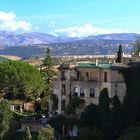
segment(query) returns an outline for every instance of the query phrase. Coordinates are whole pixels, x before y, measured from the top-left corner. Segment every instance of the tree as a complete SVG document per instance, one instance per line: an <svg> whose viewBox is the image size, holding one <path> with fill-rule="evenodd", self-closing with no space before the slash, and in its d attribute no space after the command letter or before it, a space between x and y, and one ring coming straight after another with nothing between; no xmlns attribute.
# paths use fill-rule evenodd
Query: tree
<svg viewBox="0 0 140 140"><path fill-rule="evenodd" d="M108 95L108 90L109 89L105 88L101 91L99 98L99 107L100 115L101 121L100 119L101 125L101 129L104 135L105 139L110 140L111 130L111 124L112 126L110 119L111 119L110 116L110 99Z"/></svg>
<svg viewBox="0 0 140 140"><path fill-rule="evenodd" d="M138 36L136 42L135 54L138 55L140 51L140 36Z"/></svg>
<svg viewBox="0 0 140 140"><path fill-rule="evenodd" d="M49 98L47 96L41 99L41 109L42 113L48 113L46 111L48 110L49 106Z"/></svg>
<svg viewBox="0 0 140 140"><path fill-rule="evenodd" d="M110 110L109 106L110 104L110 99L108 94L108 90L109 89L105 88L101 91L99 98L99 106L100 112L101 114L105 114L109 112Z"/></svg>
<svg viewBox="0 0 140 140"><path fill-rule="evenodd" d="M136 65L138 66L135 66L125 69L121 71L124 77L126 85L126 94L125 98L123 102L123 110L126 123L126 127L128 127L130 125L134 125L140 123L140 110L139 112L140 104L140 93L139 95L140 91L140 65Z"/></svg>
<svg viewBox="0 0 140 140"><path fill-rule="evenodd" d="M40 130L38 136L38 140L54 140L55 136L55 132L53 128L52 129L51 125L47 124L45 127Z"/></svg>
<svg viewBox="0 0 140 140"><path fill-rule="evenodd" d="M46 56L44 60L43 59L43 63L41 67L41 71L43 78L45 82L45 88L43 92L42 93L42 97L45 97L47 99L48 97L48 101L51 101L53 103L52 93L51 95L50 93L52 86L52 80L55 75L55 73L53 69L54 62L53 59L50 54L50 50L51 49L47 48ZM44 100L41 101L45 103L42 104L46 104L46 101ZM51 107L52 109L53 104Z"/></svg>
<svg viewBox="0 0 140 140"><path fill-rule="evenodd" d="M54 63L53 59L50 54L50 50L51 49L47 48L46 56L44 60L43 59L42 69L41 67L41 72L45 81L46 85L46 88L45 89L47 93L49 93L52 87L52 80L55 75L55 73L52 66L54 65Z"/></svg>
<svg viewBox="0 0 140 140"><path fill-rule="evenodd" d="M83 100L78 97L72 97L69 102L69 103L66 108L65 111L65 113L70 114L74 114L76 110L76 108L77 108L84 103L84 100Z"/></svg>
<svg viewBox="0 0 140 140"><path fill-rule="evenodd" d="M123 118L124 116L122 114L121 104L119 99L117 95L116 95L112 98L111 102L112 104L111 115L110 113L111 121L110 119L111 127L110 125L111 129L111 138L114 139L118 138L120 136L121 132L123 129Z"/></svg>
<svg viewBox="0 0 140 140"><path fill-rule="evenodd" d="M7 60L9 61L4 61L0 62L0 89L1 93L4 93L4 97L8 99L13 99L13 100L18 98L19 99L24 99L28 97L29 98L35 99L39 97L41 92L43 91L44 87L44 82L40 73L39 74L39 70L33 66L25 62L21 61L17 61Z"/></svg>
<svg viewBox="0 0 140 140"><path fill-rule="evenodd" d="M32 135L31 135L29 127L26 127L24 134L24 140L32 140Z"/></svg>
<svg viewBox="0 0 140 140"><path fill-rule="evenodd" d="M0 102L0 140L2 140L3 137L7 131L8 131L10 126L10 122L12 114L9 102L5 99L2 99Z"/></svg>
<svg viewBox="0 0 140 140"><path fill-rule="evenodd" d="M122 53L123 53L122 49L122 45L120 43L119 48L119 49L117 53L116 63L121 63L122 61Z"/></svg>
<svg viewBox="0 0 140 140"><path fill-rule="evenodd" d="M91 104L88 106L87 106L83 113L81 115L81 120L83 125L87 127L93 127L93 126L97 128L99 128L100 124L99 107L97 105Z"/></svg>
<svg viewBox="0 0 140 140"><path fill-rule="evenodd" d="M59 116L53 117L47 122L58 132L60 133L58 134L63 134L63 129L62 131L63 128L62 127L67 125L68 126L70 121L69 120L66 116L61 115L57 115Z"/></svg>

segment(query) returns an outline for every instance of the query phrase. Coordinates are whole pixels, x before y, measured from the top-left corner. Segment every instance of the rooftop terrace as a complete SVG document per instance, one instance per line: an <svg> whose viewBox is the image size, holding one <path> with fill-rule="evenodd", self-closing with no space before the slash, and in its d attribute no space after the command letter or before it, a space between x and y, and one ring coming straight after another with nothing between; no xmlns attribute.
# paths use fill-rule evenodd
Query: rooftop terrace
<svg viewBox="0 0 140 140"><path fill-rule="evenodd" d="M76 67L81 68L111 68L112 66L112 64L110 63L97 63L99 64L91 63L78 63L78 66Z"/></svg>

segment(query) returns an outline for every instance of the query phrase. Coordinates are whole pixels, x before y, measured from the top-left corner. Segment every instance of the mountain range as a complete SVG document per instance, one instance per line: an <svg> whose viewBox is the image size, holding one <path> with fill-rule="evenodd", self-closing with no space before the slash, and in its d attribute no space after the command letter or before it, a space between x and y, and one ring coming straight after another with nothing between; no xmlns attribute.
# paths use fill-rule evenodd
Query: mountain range
<svg viewBox="0 0 140 140"><path fill-rule="evenodd" d="M47 47L50 47L52 51L53 55L70 55L91 54L114 54L117 49L117 46L122 43L125 53L130 53L132 52L134 48L134 44L139 34L131 33L123 33L117 34L119 33L113 34L105 34L90 36L86 37L76 38L61 36L56 36L48 34L42 33L32 32L34 33L23 33L19 34L11 32L4 31L0 31L0 54L13 55L24 57L40 56L44 55L44 53Z"/></svg>

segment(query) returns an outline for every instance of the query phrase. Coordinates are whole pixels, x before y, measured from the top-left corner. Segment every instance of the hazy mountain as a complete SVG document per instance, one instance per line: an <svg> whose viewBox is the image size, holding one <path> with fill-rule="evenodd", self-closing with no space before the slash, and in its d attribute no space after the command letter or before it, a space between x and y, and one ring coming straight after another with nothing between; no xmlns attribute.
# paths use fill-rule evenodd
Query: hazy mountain
<svg viewBox="0 0 140 140"><path fill-rule="evenodd" d="M55 39L56 41L56 37L48 34L40 33L32 32L34 33L26 33L18 34L11 32L1 31L0 34L0 46L4 47L7 46L23 46L37 44L48 44L54 42Z"/></svg>
<svg viewBox="0 0 140 140"><path fill-rule="evenodd" d="M80 38L73 38L62 36L55 36L43 33L39 33L35 32L31 33L26 33L18 34L11 32L1 31L0 34L0 54L10 55L14 55L22 57L41 56L43 55L46 50L47 47L50 47L52 51L53 55L69 55L90 54L113 54L117 51L119 44L122 44L125 53L130 53L132 52L134 48L134 44L138 35L138 34L131 33L111 34L105 34Z"/></svg>
<svg viewBox="0 0 140 140"><path fill-rule="evenodd" d="M92 39L97 40L101 39L106 40L124 40L135 41L137 37L138 35L139 37L139 34L133 33L115 33L113 34L104 34L100 35L92 36L87 37L86 39Z"/></svg>
<svg viewBox="0 0 140 140"><path fill-rule="evenodd" d="M18 34L11 32L4 31L0 31L0 45L1 47L10 46L22 46L38 44L49 44L54 43L67 42L71 42L79 40L102 40L100 39L107 40L124 40L133 41L133 43L138 35L138 34L131 33L113 34L107 34L92 36L87 37L83 38L73 38L62 36L54 36L49 34L33 32L34 33L26 33Z"/></svg>

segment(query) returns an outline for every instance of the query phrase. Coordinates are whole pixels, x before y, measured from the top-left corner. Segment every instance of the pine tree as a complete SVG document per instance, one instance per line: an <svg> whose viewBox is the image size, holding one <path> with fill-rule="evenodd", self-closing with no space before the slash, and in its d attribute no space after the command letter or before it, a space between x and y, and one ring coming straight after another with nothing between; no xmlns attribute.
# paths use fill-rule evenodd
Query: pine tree
<svg viewBox="0 0 140 140"><path fill-rule="evenodd" d="M51 111L52 111L52 106L54 105L50 104L49 103L50 102L54 103L53 102L52 94L50 94L52 86L52 80L55 75L55 71L53 69L54 62L53 59L50 54L50 50L51 49L47 48L46 56L44 60L43 61L42 67L41 70L42 75L45 82L45 88L41 96L42 97L42 102L45 102L41 105L46 104L46 103L45 99L46 100L50 101L48 102L48 106L49 106ZM43 100L44 97L45 100ZM47 105L46 108L47 110ZM42 107L43 109L43 106Z"/></svg>
<svg viewBox="0 0 140 140"><path fill-rule="evenodd" d="M122 53L123 53L122 49L122 45L120 43L119 47L119 51L118 49L117 56L116 63L121 63L122 61Z"/></svg>
<svg viewBox="0 0 140 140"><path fill-rule="evenodd" d="M46 56L44 60L43 59L42 69L41 67L41 72L45 81L46 85L46 89L45 89L47 93L49 93L51 89L52 85L52 80L55 75L55 73L53 69L54 62L53 59L50 54L50 50L51 49L47 48Z"/></svg>
<svg viewBox="0 0 140 140"><path fill-rule="evenodd" d="M32 135L31 135L29 127L28 126L25 130L24 135L24 140L32 140Z"/></svg>

